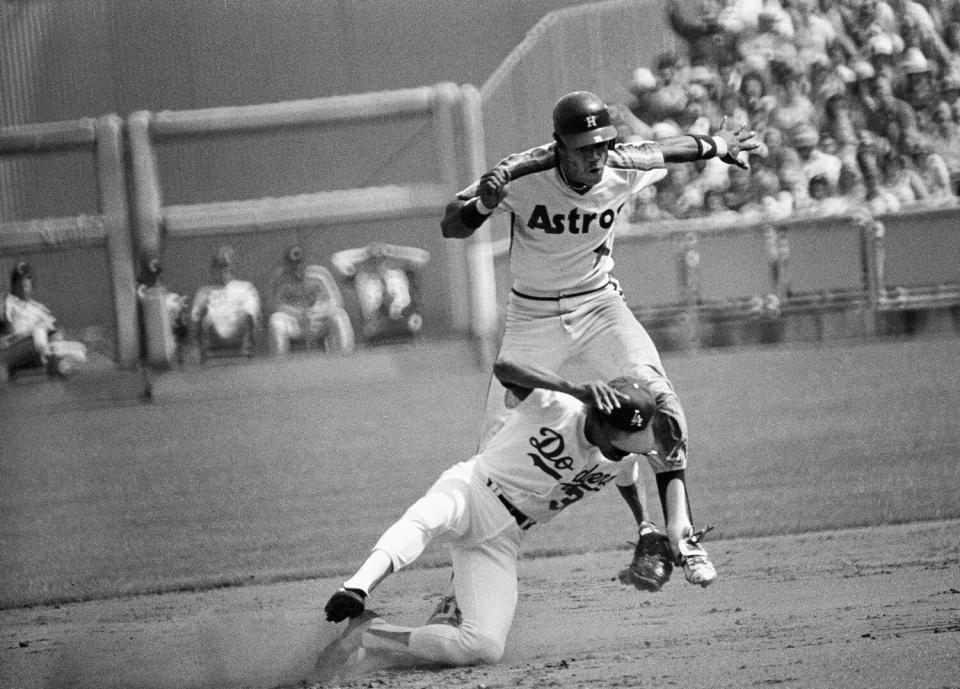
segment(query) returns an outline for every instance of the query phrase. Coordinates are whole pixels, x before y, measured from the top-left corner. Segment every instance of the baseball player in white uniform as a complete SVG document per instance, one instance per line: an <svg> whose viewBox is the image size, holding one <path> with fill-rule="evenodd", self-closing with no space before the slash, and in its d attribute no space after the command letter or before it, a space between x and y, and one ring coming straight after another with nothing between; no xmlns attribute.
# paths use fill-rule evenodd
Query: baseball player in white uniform
<svg viewBox="0 0 960 689"><path fill-rule="evenodd" d="M202 286L197 290L191 311L191 319L197 328L201 349L201 359L205 358L207 349L228 347L234 344L240 345L246 355L251 355L254 344L255 335L261 324L261 302L259 294L253 283L236 278L234 273L237 261L235 250L229 246L222 246L212 260L211 268L217 278L217 284Z"/></svg>
<svg viewBox="0 0 960 689"><path fill-rule="evenodd" d="M669 456L675 449L662 443L676 441L669 431L677 411L651 387L631 377L577 384L549 372L502 360L497 374L514 384L523 399L479 454L448 469L379 539L365 562L331 597L324 608L329 621L351 620L342 635L320 653L313 681L326 681L344 673L356 674L375 669L427 664L456 665L497 662L502 656L517 604L517 563L524 533L535 524L548 522L561 511L612 483L618 486L635 519L639 519L637 458L647 453ZM412 563L434 540L450 543L457 608L446 615L435 614L425 625L413 628L389 624L365 607L370 594L386 576Z"/></svg>
<svg viewBox="0 0 960 689"><path fill-rule="evenodd" d="M12 369L44 366L49 374L68 377L87 361L86 347L82 342L65 340L58 329L55 318L47 306L33 298L35 285L33 270L27 261L19 261L11 271L10 292L3 297L2 313L0 313L0 365L3 369L1 377Z"/></svg>
<svg viewBox="0 0 960 689"><path fill-rule="evenodd" d="M670 455L659 455L652 463L665 511L666 533L676 553L688 545L693 532L685 482L687 428L683 411L652 340L630 310L612 273L614 236L631 196L666 175L665 164L714 158L746 168L747 164L739 155L759 147L753 132L726 123L712 136L688 134L650 142L614 144L617 134L603 100L591 93L577 90L560 98L553 109L554 142L510 156L458 194L447 207L441 226L444 238L467 238L495 212L511 213L510 273L513 281L506 308L505 327L498 359L551 369L573 380L610 379L628 374L670 400L677 411L675 427L679 440ZM495 365L479 446L489 441L517 399ZM681 558L687 580L703 587L715 580L716 570L698 544L695 557ZM661 536L654 523L643 520L640 539Z"/></svg>

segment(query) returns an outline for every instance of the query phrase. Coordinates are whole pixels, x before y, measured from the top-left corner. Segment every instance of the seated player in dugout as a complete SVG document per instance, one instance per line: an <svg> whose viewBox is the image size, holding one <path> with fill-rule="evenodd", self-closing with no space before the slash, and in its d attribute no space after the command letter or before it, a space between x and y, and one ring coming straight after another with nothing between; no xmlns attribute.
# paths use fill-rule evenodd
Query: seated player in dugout
<svg viewBox="0 0 960 689"><path fill-rule="evenodd" d="M419 334L423 326L423 318L420 312L418 280L418 274L430 259L430 253L417 247L394 245L381 242L375 242L366 246L338 251L331 256L331 263L347 283L352 286L359 304L361 323L361 335L365 341L387 340L396 335L411 337Z"/></svg>
<svg viewBox="0 0 960 689"><path fill-rule="evenodd" d="M324 266L308 264L302 246L291 246L284 252L282 271L274 283L272 297L273 310L268 320L269 343L274 356L289 353L293 342L322 346L326 354L352 354L355 349L355 334L349 316L344 308L342 295L333 277Z"/></svg>
<svg viewBox="0 0 960 689"><path fill-rule="evenodd" d="M677 482L679 489L666 494L665 531L675 552L693 532L685 485L687 421L654 343L628 306L618 283L612 276L614 233L630 210L630 197L664 177L667 163L693 162L716 157L727 164L748 169L747 154L761 145L753 132L726 120L714 135L690 134L668 137L656 142L615 143L617 133L604 102L592 92L577 91L561 96L552 111L554 142L509 156L460 193L448 205L440 227L445 238L468 238L496 211L511 214L510 270L512 285L507 302L502 340L490 385L478 445L482 449L518 403L517 386L525 383L504 377L503 362L555 371L571 380L609 380L622 376L634 377L674 406L682 440L669 454L660 455L654 469L660 486ZM685 562L685 575L692 584L706 586L717 576L714 568L700 548L697 557ZM638 537L653 549L662 534L654 523L644 520Z"/></svg>
<svg viewBox="0 0 960 689"><path fill-rule="evenodd" d="M70 377L87 359L87 348L82 342L66 340L57 325L57 321L48 307L35 298L35 277L33 269L27 261L18 261L13 267L10 277L10 292L3 297L3 311L0 315L0 379L23 369L43 368L49 376Z"/></svg>
<svg viewBox="0 0 960 689"><path fill-rule="evenodd" d="M200 351L201 362L205 361L212 350L237 350L244 356L252 356L256 345L256 335L260 328L261 316L261 303L258 291L252 283L236 278L237 256L233 248L225 245L212 257L211 272L216 284L202 286L197 291L192 303L191 320L195 327Z"/></svg>
<svg viewBox="0 0 960 689"><path fill-rule="evenodd" d="M637 524L644 519L637 483L639 461L671 456L682 442L682 421L672 400L631 376L577 384L553 373L501 361L497 373L521 388L522 401L480 453L447 469L401 517L383 533L364 562L327 601L325 609L328 621L350 620L341 635L320 652L311 681L323 682L379 669L429 665L454 666L500 661L518 602L517 566L526 532L614 483ZM455 595L443 601L421 627L391 625L366 606L373 591L387 576L413 563L432 542L449 544ZM637 551L631 564L619 574L622 582L637 585L633 573L646 572L666 581L672 567ZM696 534L682 541L676 558L700 558ZM667 493L683 492L679 481L663 486ZM583 528L609 528L609 524L583 524ZM682 510L682 501L674 499L670 504Z"/></svg>

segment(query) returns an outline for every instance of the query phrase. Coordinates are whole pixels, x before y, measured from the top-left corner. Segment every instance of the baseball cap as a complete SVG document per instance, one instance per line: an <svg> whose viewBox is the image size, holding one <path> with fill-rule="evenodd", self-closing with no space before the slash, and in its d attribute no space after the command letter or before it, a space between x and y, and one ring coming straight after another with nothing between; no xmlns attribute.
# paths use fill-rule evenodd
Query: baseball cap
<svg viewBox="0 0 960 689"><path fill-rule="evenodd" d="M617 137L617 130L612 124L609 112L604 102L596 95L587 91L575 91L562 96L556 103L553 110L553 119L554 133L566 147L581 148L612 140Z"/></svg>
<svg viewBox="0 0 960 689"><path fill-rule="evenodd" d="M219 248L213 259L213 263L214 267L218 268L233 267L236 263L236 252L231 246L226 245Z"/></svg>
<svg viewBox="0 0 960 689"><path fill-rule="evenodd" d="M607 427L609 440L617 449L632 453L650 450L652 439L645 433L657 409L657 403L655 397L638 379L630 377L619 377L608 383L613 389L625 395L627 399L620 399L620 406L601 415Z"/></svg>
<svg viewBox="0 0 960 689"><path fill-rule="evenodd" d="M291 264L298 264L304 262L304 253L302 247L294 245L288 248L284 255L284 259Z"/></svg>
<svg viewBox="0 0 960 689"><path fill-rule="evenodd" d="M33 273L32 268L28 262L24 261L18 261L14 266L11 272L10 280L11 288L11 292L15 292L18 285L26 278L33 279Z"/></svg>

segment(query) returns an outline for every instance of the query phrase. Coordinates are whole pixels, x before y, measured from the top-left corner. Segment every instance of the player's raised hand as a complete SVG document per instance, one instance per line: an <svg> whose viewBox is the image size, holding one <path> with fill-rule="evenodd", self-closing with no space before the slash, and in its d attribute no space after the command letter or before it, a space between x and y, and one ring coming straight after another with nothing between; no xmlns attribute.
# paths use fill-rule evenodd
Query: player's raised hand
<svg viewBox="0 0 960 689"><path fill-rule="evenodd" d="M490 209L496 208L499 204L507 195L507 187L510 178L508 173L501 168L495 167L481 176L478 188L478 195L485 206Z"/></svg>
<svg viewBox="0 0 960 689"><path fill-rule="evenodd" d="M576 397L585 403L597 407L601 412L608 413L621 406L620 401L629 399L626 395L612 388L606 381L600 380L597 381L582 383L580 392Z"/></svg>
<svg viewBox="0 0 960 689"><path fill-rule="evenodd" d="M735 165L744 169L750 169L747 160L747 156L741 156L741 153L751 151L760 147L761 143L756 137L756 131L747 129L746 124L731 123L725 116L720 128L715 135L727 144L727 153L720 158L724 163Z"/></svg>

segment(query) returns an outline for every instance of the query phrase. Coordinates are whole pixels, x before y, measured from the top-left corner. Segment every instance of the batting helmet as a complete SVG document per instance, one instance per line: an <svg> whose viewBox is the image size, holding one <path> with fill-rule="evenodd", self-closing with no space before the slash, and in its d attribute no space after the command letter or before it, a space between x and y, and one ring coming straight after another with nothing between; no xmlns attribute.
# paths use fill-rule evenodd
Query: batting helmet
<svg viewBox="0 0 960 689"><path fill-rule="evenodd" d="M613 140L617 135L617 130L612 124L607 107L597 95L586 91L575 91L562 96L556 103L553 110L554 135L566 146L572 148L579 148Z"/></svg>

